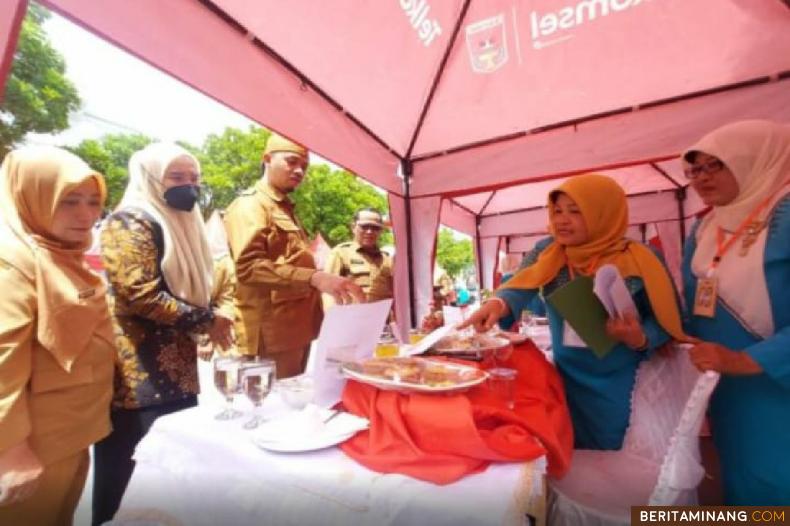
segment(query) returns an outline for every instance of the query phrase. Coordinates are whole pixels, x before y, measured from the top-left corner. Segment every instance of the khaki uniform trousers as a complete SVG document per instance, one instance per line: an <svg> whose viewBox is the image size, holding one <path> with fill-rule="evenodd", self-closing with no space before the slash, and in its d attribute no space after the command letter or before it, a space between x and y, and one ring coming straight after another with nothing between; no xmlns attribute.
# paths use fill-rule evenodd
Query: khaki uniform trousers
<svg viewBox="0 0 790 526"><path fill-rule="evenodd" d="M0 525L17 526L71 526L73 522L73 516L79 502L87 476L90 462L87 448L45 467L35 493L26 500L9 505L0 507Z"/></svg>
<svg viewBox="0 0 790 526"><path fill-rule="evenodd" d="M264 358L270 359L275 362L277 371L277 378L287 378L299 375L304 372L309 357L310 345L303 348L297 348L275 353L267 353L259 349L258 355Z"/></svg>

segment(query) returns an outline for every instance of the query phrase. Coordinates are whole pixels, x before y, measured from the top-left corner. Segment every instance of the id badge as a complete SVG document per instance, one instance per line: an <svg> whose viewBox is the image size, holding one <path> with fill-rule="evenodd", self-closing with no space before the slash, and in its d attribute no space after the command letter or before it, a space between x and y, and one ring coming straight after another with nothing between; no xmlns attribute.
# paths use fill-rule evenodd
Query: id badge
<svg viewBox="0 0 790 526"><path fill-rule="evenodd" d="M696 290L693 312L694 315L711 318L715 316L717 296L717 282L715 277L705 277L698 279Z"/></svg>

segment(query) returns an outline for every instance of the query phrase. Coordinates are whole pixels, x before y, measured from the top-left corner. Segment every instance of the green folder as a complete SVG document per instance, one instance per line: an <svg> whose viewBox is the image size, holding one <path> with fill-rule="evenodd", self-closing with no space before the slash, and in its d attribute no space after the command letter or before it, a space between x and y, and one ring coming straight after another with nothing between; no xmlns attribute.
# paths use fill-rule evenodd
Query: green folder
<svg viewBox="0 0 790 526"><path fill-rule="evenodd" d="M586 276L579 276L547 296L546 299L570 325L598 358L603 358L613 349L617 342L608 336L605 329L609 316L600 300L593 292L593 278Z"/></svg>

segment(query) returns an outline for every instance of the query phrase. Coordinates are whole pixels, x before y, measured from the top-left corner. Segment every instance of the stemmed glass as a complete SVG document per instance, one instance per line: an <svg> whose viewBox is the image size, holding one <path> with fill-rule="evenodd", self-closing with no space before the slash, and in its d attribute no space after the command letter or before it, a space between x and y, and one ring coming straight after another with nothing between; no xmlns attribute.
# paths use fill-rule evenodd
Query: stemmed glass
<svg viewBox="0 0 790 526"><path fill-rule="evenodd" d="M274 361L267 359L257 357L252 360L241 363L240 375L242 391L253 404L252 418L242 426L246 429L254 429L261 423L265 421L258 414L259 409L264 399L272 389L276 375L276 365Z"/></svg>
<svg viewBox="0 0 790 526"><path fill-rule="evenodd" d="M234 395L239 389L239 375L241 360L237 357L218 357L213 361L214 382L216 387L225 398L226 406L223 411L216 415L214 419L221 420L228 420L238 418L242 413L234 409L232 405Z"/></svg>
<svg viewBox="0 0 790 526"><path fill-rule="evenodd" d="M505 363L511 356L513 352L513 344L509 343L508 345L493 350L492 355L494 366L498 368L503 367Z"/></svg>

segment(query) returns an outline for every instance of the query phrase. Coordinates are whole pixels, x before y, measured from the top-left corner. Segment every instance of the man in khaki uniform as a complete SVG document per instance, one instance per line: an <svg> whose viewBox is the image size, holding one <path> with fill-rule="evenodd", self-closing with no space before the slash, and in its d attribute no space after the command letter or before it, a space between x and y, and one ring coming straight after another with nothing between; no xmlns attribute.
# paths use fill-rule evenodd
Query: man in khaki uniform
<svg viewBox="0 0 790 526"><path fill-rule="evenodd" d="M338 244L331 250L325 265L325 271L338 276L348 277L361 287L365 294L367 302L393 298L393 288L392 261L391 256L379 248L378 243L384 224L380 213L370 209L365 209L357 212L354 217L354 224L353 228L354 240ZM328 307L334 303L331 297L324 295L324 306Z"/></svg>
<svg viewBox="0 0 790 526"><path fill-rule="evenodd" d="M258 355L276 360L278 378L298 375L304 370L311 341L317 336L322 319L320 292L331 294L340 303L365 300L361 289L350 280L316 270L307 235L294 214L294 206L287 196L303 181L308 165L308 152L304 147L273 133L269 138L263 156L263 176L253 188L241 194L227 209L225 219L229 244L237 273L236 310L236 329L239 351L246 355Z"/></svg>
<svg viewBox="0 0 790 526"><path fill-rule="evenodd" d="M440 287L440 294L444 299L444 303L450 305L454 305L457 299L453 280L446 271L441 267L437 263L434 268L433 287Z"/></svg>

